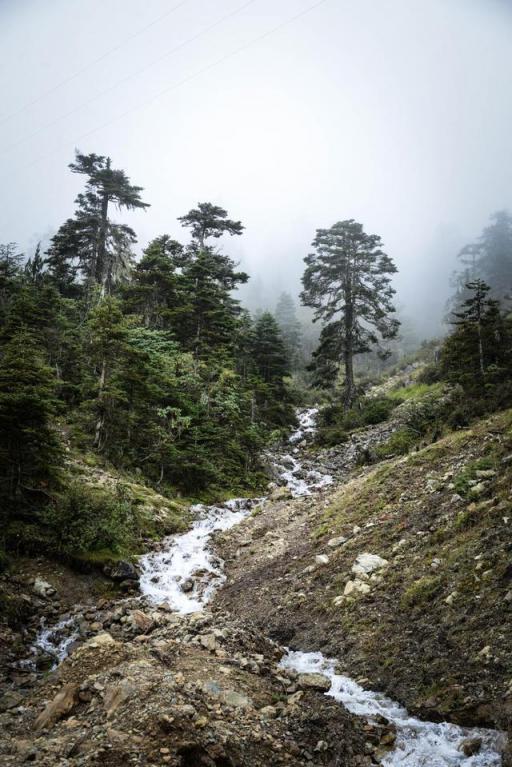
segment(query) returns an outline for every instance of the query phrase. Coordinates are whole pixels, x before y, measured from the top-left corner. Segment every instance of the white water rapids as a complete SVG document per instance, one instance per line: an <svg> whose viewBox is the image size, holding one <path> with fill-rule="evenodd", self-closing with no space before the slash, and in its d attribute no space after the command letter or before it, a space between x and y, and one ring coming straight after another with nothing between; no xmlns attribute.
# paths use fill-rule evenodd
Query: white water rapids
<svg viewBox="0 0 512 767"><path fill-rule="evenodd" d="M380 713L397 727L397 740L394 750L387 755L382 763L386 767L499 767L501 760L502 735L494 731L462 728L452 724L425 722L410 716L403 707L379 693L365 690L350 678L335 673L336 661L326 658L320 653L308 653L289 651L282 661L283 666L298 672L320 672L331 678L331 688L327 694L341 703L352 713L370 719ZM171 608L183 614L201 610L224 581L223 562L211 550L211 537L215 532L227 530L240 522L266 499L235 499L219 505L193 507L197 518L188 532L166 538L158 551L149 552L140 559L140 589L143 596L153 604L168 603ZM332 476L314 470L304 471L300 461L300 443L314 432L317 409L312 408L299 413L299 426L289 439L289 451L277 457L275 463L278 475L294 497L307 495L333 482ZM45 627L38 637L37 645L60 660L66 655L71 639L61 637L56 629L61 627L63 621L51 630ZM467 757L457 748L465 738L481 738L482 744L478 754Z"/></svg>

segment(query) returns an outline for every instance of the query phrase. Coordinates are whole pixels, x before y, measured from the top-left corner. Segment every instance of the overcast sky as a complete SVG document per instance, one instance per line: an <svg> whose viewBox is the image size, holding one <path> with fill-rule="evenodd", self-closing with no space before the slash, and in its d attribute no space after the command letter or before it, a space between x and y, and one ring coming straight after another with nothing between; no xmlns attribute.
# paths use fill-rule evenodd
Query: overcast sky
<svg viewBox="0 0 512 767"><path fill-rule="evenodd" d="M316 229L349 217L361 221L367 230L381 235L400 272L396 282L400 303L428 329L441 311L457 248L478 235L492 210L512 206L512 4L511 0L165 0L0 0L0 164L3 179L0 212L0 241L17 241L25 249L55 230L74 210L73 200L84 180L66 170L75 149L112 156L114 167L123 167L134 182L144 187L150 210L122 218L137 230L140 248L152 237L165 232L186 239L176 219L200 201L217 202L246 225L244 236L225 245L253 276L253 284L272 303L277 290L288 285L296 294L303 261Z"/></svg>

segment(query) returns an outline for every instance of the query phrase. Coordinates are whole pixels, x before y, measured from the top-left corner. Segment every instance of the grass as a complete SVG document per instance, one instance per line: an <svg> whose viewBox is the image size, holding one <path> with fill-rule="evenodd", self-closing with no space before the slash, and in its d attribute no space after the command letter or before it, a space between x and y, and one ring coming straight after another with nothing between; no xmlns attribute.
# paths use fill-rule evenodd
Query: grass
<svg viewBox="0 0 512 767"><path fill-rule="evenodd" d="M430 384L422 383L415 383L408 386L395 389L389 392L387 396L391 399L396 400L399 402L408 401L419 399L427 395L441 393L443 389L443 384L439 383Z"/></svg>

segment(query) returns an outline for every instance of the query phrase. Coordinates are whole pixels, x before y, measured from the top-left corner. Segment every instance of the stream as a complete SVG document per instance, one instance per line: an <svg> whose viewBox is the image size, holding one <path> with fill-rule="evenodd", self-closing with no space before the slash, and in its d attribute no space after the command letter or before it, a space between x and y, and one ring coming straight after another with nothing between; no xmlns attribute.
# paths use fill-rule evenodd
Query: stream
<svg viewBox="0 0 512 767"><path fill-rule="evenodd" d="M500 767L503 734L492 730L462 728L450 723L432 723L412 717L402 706L382 694L364 689L348 677L336 673L336 660L326 658L320 653L307 653L289 650L281 661L282 666L303 673L322 673L331 679L331 688L326 694L343 704L353 714L370 719L382 715L396 726L397 736L395 747L382 761L383 767L453 767L460 764L469 767ZM150 552L140 558L140 588L143 598L154 604L167 603L174 610L182 614L201 611L225 580L223 561L211 549L211 537L215 532L225 531L241 522L259 505L265 503L265 498L249 499L237 498L218 505L193 507L195 521L187 533L166 537L159 550ZM334 482L332 476L315 470L303 468L300 459L305 440L314 433L317 409L311 408L298 413L299 425L288 441L287 449L273 459L278 483L288 487L293 497L308 495ZM36 641L36 646L51 654L57 663L65 657L72 640L69 636L73 626L64 620L50 629L43 626ZM477 738L482 742L478 753L467 757L458 749L464 740Z"/></svg>

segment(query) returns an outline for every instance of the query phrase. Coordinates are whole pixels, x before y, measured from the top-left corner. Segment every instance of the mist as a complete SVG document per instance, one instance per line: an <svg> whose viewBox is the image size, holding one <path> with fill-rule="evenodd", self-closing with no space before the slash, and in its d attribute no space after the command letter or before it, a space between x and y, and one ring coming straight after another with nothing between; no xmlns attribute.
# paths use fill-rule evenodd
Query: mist
<svg viewBox="0 0 512 767"><path fill-rule="evenodd" d="M213 201L246 226L243 237L225 241L225 248L252 277L241 296L250 307L272 307L283 288L297 297L305 257L316 229L350 217L362 222L368 232L379 234L399 269L395 281L397 304L424 337L439 333L458 249L476 238L494 210L512 207L512 93L510 88L512 9L509 3L490 0L365 0L312 2L307 0L200 1L118 0L95 1L4 0L0 5L0 34L4 63L0 77L0 154L5 193L0 211L0 240L17 242L28 255L40 238L44 244L71 213L82 181L67 170L75 149L111 156L115 167L124 168L134 183L142 186L150 210L122 216L137 231L139 254L150 239L165 232L185 242L189 238L176 219L202 200Z"/></svg>

